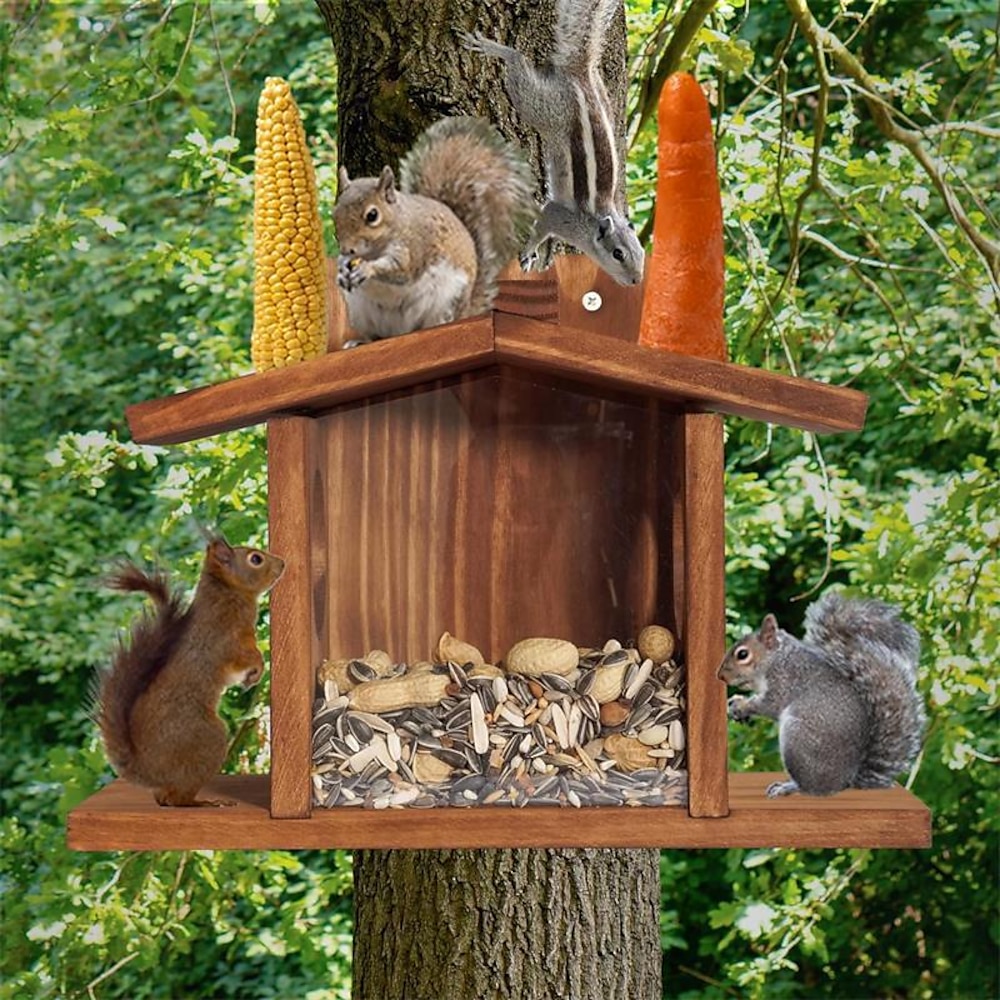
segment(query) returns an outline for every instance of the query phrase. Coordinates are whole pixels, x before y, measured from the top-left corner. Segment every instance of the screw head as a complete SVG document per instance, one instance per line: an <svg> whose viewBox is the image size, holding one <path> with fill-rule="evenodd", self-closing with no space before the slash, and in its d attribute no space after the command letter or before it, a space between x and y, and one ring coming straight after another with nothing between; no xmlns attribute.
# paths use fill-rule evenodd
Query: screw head
<svg viewBox="0 0 1000 1000"><path fill-rule="evenodd" d="M597 292L592 290L585 293L582 297L581 302L585 310L589 312L594 312L600 309L603 303L602 296Z"/></svg>

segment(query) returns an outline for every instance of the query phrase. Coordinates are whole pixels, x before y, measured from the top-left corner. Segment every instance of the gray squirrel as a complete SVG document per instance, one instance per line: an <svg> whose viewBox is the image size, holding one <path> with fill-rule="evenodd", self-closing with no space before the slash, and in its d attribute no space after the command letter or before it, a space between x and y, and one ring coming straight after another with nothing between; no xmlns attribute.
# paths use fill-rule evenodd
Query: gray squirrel
<svg viewBox="0 0 1000 1000"><path fill-rule="evenodd" d="M540 133L546 178L546 201L531 238L520 259L526 270L539 265L539 245L553 236L585 253L622 286L641 283L645 253L628 219L624 187L624 169L619 157L611 103L598 66L605 36L620 0L556 0L555 49L546 68L534 67L520 51L473 33L463 35L467 48L504 61L508 94L523 122Z"/></svg>
<svg viewBox="0 0 1000 1000"><path fill-rule="evenodd" d="M399 187L389 165L378 178L350 179L344 167L339 170L340 192L333 214L339 246L338 281L347 305L349 322L359 341L389 337L483 313L491 307L497 291L498 274L514 256L530 229L536 213L531 172L522 155L483 119L460 116L444 118L427 128L401 162Z"/></svg>
<svg viewBox="0 0 1000 1000"><path fill-rule="evenodd" d="M847 788L877 788L891 786L896 775L909 767L919 751L926 717L915 683L920 643L916 629L901 619L897 607L871 599L849 599L829 590L806 610L804 639L800 640L779 628L775 615L767 614L758 630L745 636L728 651L718 671L720 680L755 693L750 697L735 695L729 701L729 717L739 722L759 715L778 720L780 754L790 779L768 786L767 796L776 797L800 791L811 795L829 795Z"/></svg>

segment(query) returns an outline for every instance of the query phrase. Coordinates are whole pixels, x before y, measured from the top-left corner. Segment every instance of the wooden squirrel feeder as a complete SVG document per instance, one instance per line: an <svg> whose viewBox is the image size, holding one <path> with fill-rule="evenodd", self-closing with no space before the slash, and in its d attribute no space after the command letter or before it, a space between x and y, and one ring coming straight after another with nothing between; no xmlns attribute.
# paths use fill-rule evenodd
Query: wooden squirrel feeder
<svg viewBox="0 0 1000 1000"><path fill-rule="evenodd" d="M222 809L160 809L147 791L116 781L70 812L68 839L73 849L429 848L571 846L678 847L918 847L930 844L930 811L902 787L817 797L765 798L769 774L727 772L726 690L715 674L724 652L723 413L822 432L859 430L867 400L858 392L726 362L674 355L636 344L642 288L618 288L583 257L561 258L554 275L506 281L491 314L129 407L128 418L136 442L168 445L266 421L270 548L286 560L287 572L271 594L271 774L219 777L209 789L241 804ZM388 809L312 809L311 745L316 666L324 659L381 647L400 657L423 658L446 627L496 660L518 639L532 635L562 636L584 645L630 634L654 620L676 631L686 660L688 806ZM337 347L344 330L335 322L330 342Z"/></svg>

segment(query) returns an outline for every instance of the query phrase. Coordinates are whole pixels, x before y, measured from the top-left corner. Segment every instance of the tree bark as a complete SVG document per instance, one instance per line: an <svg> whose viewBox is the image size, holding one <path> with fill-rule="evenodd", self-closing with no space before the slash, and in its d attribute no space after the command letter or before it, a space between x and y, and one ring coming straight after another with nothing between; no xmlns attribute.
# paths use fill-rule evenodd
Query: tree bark
<svg viewBox="0 0 1000 1000"><path fill-rule="evenodd" d="M354 996L359 1000L473 1000L563 998L575 1000L652 1000L661 996L661 954L659 944L659 856L657 850L357 851L355 854ZM501 68L462 48L459 33L474 30L515 46L542 64L552 45L554 0L484 4L479 0L390 0L374 3L316 0L338 57L339 160L353 176L377 174L386 163L394 167L424 127L446 114L485 115L509 138L526 148L542 187L537 136L521 129L503 87ZM625 22L620 13L606 42L602 68L615 107L622 164L624 160Z"/></svg>
<svg viewBox="0 0 1000 1000"><path fill-rule="evenodd" d="M485 4L478 0L393 0L347 3L343 0L315 0L333 43L338 63L338 160L352 176L375 176L387 164L395 168L423 129L445 115L472 114L489 118L506 137L521 144L541 179L538 136L521 126L505 92L500 63L464 49L460 34L477 31L518 49L543 65L553 45L555 0L536 0ZM620 160L624 164L624 120L627 83L624 9L613 22L600 66L616 113Z"/></svg>
<svg viewBox="0 0 1000 1000"><path fill-rule="evenodd" d="M508 997L514 1000L658 1000L661 996L661 954L659 944L659 856L656 850L465 850L461 851L359 852L355 856L354 1000L494 1000Z"/></svg>

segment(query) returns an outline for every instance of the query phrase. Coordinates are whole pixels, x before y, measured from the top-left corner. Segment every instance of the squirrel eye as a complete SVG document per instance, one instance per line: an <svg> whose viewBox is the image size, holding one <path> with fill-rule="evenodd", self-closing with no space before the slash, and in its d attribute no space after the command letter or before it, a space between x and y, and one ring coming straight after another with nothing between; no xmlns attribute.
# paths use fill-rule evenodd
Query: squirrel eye
<svg viewBox="0 0 1000 1000"><path fill-rule="evenodd" d="M262 565L264 561L264 557L260 552L255 550L250 552L246 558L251 566L258 567Z"/></svg>
<svg viewBox="0 0 1000 1000"><path fill-rule="evenodd" d="M374 225L378 223L380 219L380 215L379 210L373 206L366 210L364 218L367 225Z"/></svg>
<svg viewBox="0 0 1000 1000"><path fill-rule="evenodd" d="M612 255L615 260L620 262L624 261L625 257L624 251L620 248L617 248L613 251Z"/></svg>
<svg viewBox="0 0 1000 1000"><path fill-rule="evenodd" d="M738 661L743 662L747 661L750 657L750 650L746 647L740 647L736 650L735 657Z"/></svg>

